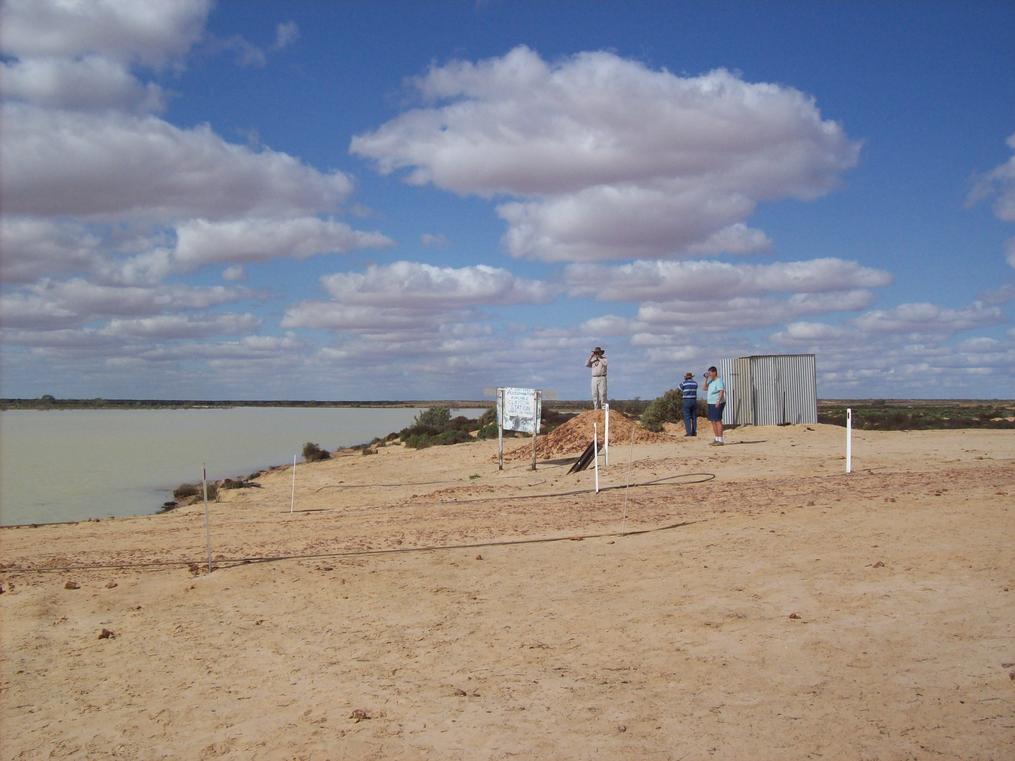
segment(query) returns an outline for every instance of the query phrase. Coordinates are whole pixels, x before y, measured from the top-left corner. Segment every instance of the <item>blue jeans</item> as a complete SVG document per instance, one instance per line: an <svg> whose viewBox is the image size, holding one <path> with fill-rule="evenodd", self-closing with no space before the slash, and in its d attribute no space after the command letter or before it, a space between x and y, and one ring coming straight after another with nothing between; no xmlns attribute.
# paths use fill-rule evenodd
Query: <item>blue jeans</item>
<svg viewBox="0 0 1015 761"><path fill-rule="evenodd" d="M696 400L683 400L682 406L683 418L686 435L696 435L696 423L697 419L696 410L697 405Z"/></svg>

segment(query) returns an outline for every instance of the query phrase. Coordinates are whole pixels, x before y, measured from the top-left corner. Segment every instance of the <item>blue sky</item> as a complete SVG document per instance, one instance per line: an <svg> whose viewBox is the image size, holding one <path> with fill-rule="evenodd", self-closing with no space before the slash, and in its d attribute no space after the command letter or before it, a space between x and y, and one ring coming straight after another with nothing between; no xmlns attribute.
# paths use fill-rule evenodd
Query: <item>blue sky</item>
<svg viewBox="0 0 1015 761"><path fill-rule="evenodd" d="M588 396L585 356L602 344L611 362L611 396L651 398L722 357L764 353L816 353L820 397L1015 397L1015 6L1009 2L342 2L175 2L6 0L0 13L2 128L0 132L0 340L0 394L11 396L293 399L479 398L494 385L537 386L569 399Z"/></svg>

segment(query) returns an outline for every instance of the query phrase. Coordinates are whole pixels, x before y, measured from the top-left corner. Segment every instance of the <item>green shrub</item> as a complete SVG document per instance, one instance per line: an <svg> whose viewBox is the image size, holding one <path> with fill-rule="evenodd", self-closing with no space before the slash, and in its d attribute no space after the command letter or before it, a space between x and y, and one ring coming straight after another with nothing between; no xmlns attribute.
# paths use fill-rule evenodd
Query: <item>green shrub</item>
<svg viewBox="0 0 1015 761"><path fill-rule="evenodd" d="M632 400L610 400L610 409L621 412L630 417L640 417L652 402L636 398Z"/></svg>
<svg viewBox="0 0 1015 761"><path fill-rule="evenodd" d="M330 459L331 456L329 452L320 448L316 443L308 442L303 446L303 456L306 462L320 461Z"/></svg>
<svg viewBox="0 0 1015 761"><path fill-rule="evenodd" d="M421 433L411 433L402 439L404 443L408 448L419 449L426 448L431 446L435 443L433 434Z"/></svg>
<svg viewBox="0 0 1015 761"><path fill-rule="evenodd" d="M440 445L451 445L459 443L463 443L472 440L467 431L452 429L441 432L434 438L434 443Z"/></svg>
<svg viewBox="0 0 1015 761"><path fill-rule="evenodd" d="M411 427L422 429L434 429L435 433L445 430L448 426L451 420L451 410L447 407L434 407L422 411L417 414Z"/></svg>
<svg viewBox="0 0 1015 761"><path fill-rule="evenodd" d="M478 421L464 416L456 416L449 421L445 429L446 430L453 430L467 432L474 430L478 427Z"/></svg>
<svg viewBox="0 0 1015 761"><path fill-rule="evenodd" d="M661 396L650 402L642 414L640 420L643 426L649 430L657 432L662 430L664 422L679 422L682 418L682 396L679 389L670 389Z"/></svg>
<svg viewBox="0 0 1015 761"><path fill-rule="evenodd" d="M482 426L477 433L477 437L481 439L486 439L497 438L498 434L498 426L496 422L489 422Z"/></svg>
<svg viewBox="0 0 1015 761"><path fill-rule="evenodd" d="M435 445L448 445L472 440L468 432L480 427L479 422L464 416L451 417L450 409L446 407L433 407L416 414L413 424L401 430L398 435L407 447L419 449Z"/></svg>

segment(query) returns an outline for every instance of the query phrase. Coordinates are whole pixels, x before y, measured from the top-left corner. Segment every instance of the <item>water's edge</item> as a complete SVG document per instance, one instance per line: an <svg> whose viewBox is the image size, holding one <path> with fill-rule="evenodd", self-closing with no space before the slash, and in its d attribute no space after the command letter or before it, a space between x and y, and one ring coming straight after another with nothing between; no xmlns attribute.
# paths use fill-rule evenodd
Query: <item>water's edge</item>
<svg viewBox="0 0 1015 761"><path fill-rule="evenodd" d="M97 410L53 410L45 414L24 410L0 412L0 452L0 527L82 522L96 519L158 514L179 484L200 482L202 466L207 465L208 481L220 481L291 464L293 455L302 461L302 446L309 441L331 451L368 442L408 426L421 408L400 407L374 408L261 408L241 407L225 409ZM484 408L454 409L452 414L479 417Z"/></svg>

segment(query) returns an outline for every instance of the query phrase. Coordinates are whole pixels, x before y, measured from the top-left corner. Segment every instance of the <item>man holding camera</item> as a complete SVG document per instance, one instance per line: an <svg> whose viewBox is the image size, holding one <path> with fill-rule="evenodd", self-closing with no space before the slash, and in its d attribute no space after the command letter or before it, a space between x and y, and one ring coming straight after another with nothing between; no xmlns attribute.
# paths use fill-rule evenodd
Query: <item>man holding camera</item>
<svg viewBox="0 0 1015 761"><path fill-rule="evenodd" d="M591 390L594 409L601 409L607 402L607 362L604 349L598 346L593 349L586 362L586 367L591 368Z"/></svg>

